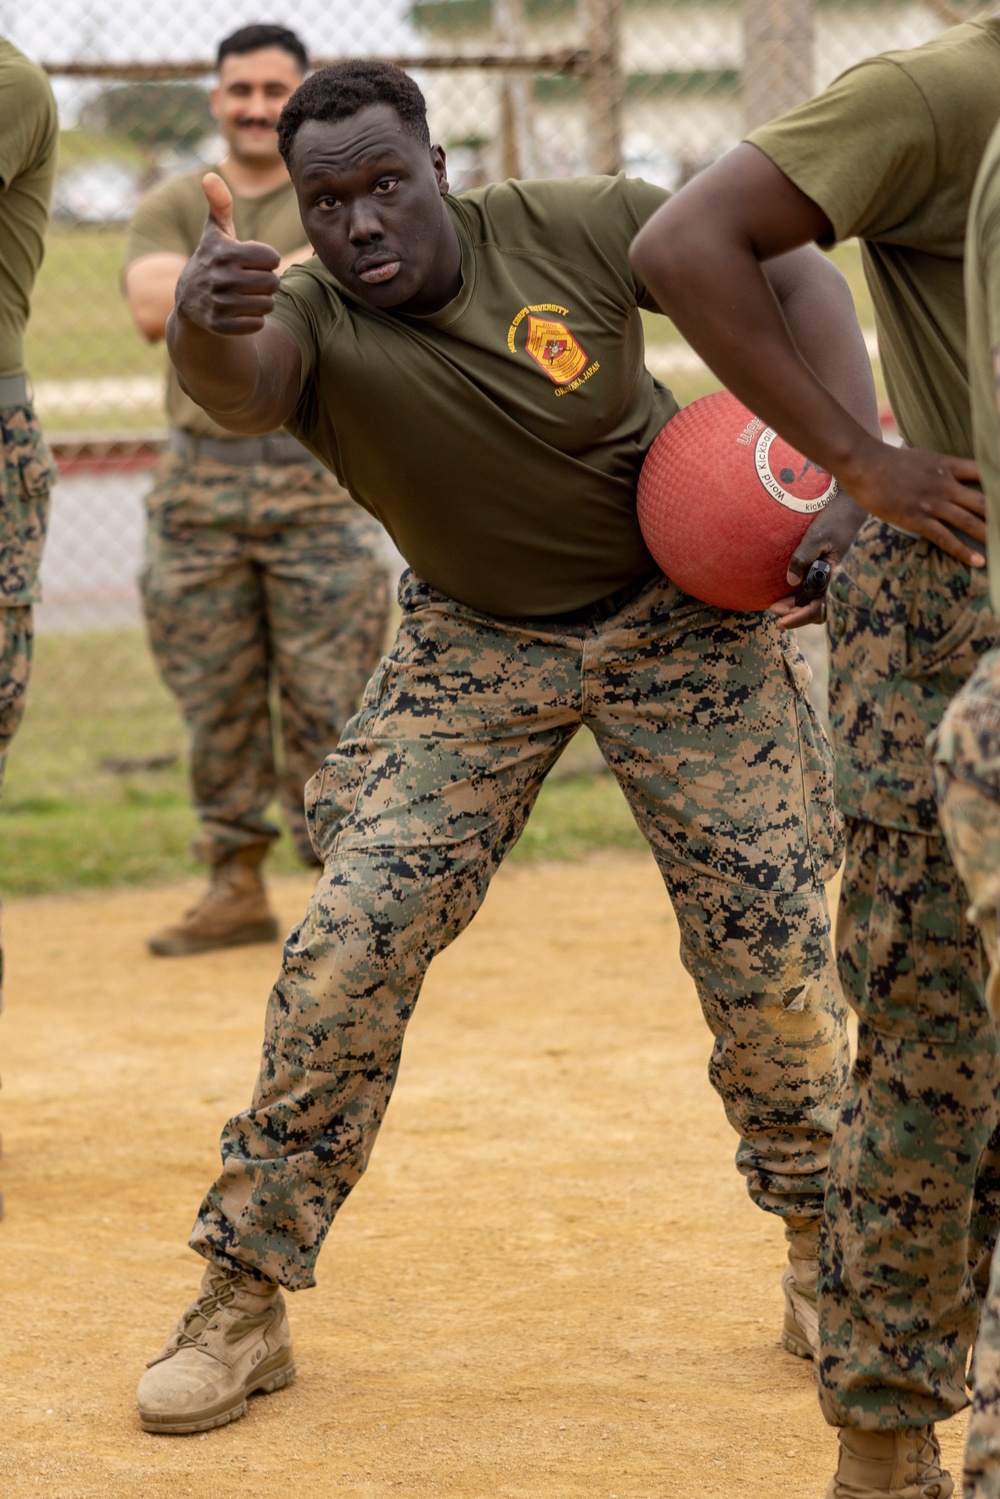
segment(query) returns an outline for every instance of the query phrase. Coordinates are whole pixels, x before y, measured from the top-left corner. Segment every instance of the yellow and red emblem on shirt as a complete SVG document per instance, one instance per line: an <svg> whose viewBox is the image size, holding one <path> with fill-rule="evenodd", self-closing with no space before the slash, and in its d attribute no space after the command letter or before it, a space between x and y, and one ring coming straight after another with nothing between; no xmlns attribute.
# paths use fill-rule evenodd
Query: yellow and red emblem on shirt
<svg viewBox="0 0 1000 1499"><path fill-rule="evenodd" d="M587 365L587 355L577 340L564 323L556 320L536 317L532 313L528 320L528 331L525 350L545 372L556 385L564 385L575 379Z"/></svg>

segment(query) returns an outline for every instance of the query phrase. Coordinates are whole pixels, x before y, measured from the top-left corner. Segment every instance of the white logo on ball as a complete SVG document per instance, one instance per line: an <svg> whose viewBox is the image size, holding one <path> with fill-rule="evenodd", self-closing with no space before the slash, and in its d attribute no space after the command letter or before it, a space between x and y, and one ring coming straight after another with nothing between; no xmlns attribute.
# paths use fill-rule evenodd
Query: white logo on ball
<svg viewBox="0 0 1000 1499"><path fill-rule="evenodd" d="M765 428L754 445L754 461L757 474L761 482L771 495L785 508L803 514L814 514L822 510L838 492L839 487L835 478L829 475L829 482L823 493L815 498L801 498L790 492L773 472L770 461L770 452L777 435L773 428Z"/></svg>

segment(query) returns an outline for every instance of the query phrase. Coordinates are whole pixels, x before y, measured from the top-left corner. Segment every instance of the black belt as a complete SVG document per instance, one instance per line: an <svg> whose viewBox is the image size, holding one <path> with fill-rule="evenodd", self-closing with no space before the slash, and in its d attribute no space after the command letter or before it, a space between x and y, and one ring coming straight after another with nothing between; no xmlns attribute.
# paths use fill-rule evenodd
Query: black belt
<svg viewBox="0 0 1000 1499"><path fill-rule="evenodd" d="M225 439L197 435L172 428L169 439L170 450L189 460L206 459L224 464L244 466L256 464L277 464L317 462L307 449L295 438L285 433L276 433L255 437Z"/></svg>
<svg viewBox="0 0 1000 1499"><path fill-rule="evenodd" d="M613 616L640 594L657 574L651 573L641 579L633 582L614 592L571 611L557 614L531 617L533 621L546 627L587 623L595 623Z"/></svg>

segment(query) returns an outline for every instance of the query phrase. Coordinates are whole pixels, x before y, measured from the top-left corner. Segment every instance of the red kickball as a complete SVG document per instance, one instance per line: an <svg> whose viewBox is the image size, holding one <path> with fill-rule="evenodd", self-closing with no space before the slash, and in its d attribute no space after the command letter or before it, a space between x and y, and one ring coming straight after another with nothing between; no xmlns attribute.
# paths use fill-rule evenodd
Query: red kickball
<svg viewBox="0 0 1000 1499"><path fill-rule="evenodd" d="M646 544L658 565L682 590L705 602L734 611L760 611L792 591L786 579L789 560L812 521L839 491L836 480L789 445L727 391L705 395L681 411L663 427L647 453L638 483L638 518Z"/></svg>

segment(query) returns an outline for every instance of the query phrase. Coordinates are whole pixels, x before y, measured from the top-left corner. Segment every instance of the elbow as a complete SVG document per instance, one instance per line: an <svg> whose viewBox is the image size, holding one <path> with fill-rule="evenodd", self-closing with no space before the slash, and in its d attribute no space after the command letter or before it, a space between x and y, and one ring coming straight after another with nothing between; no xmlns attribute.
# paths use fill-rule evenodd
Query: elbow
<svg viewBox="0 0 1000 1499"><path fill-rule="evenodd" d="M150 343L156 343L162 340L165 334L166 320L157 310L140 303L132 303L130 307L134 324L141 335Z"/></svg>
<svg viewBox="0 0 1000 1499"><path fill-rule="evenodd" d="M659 210L643 227L633 241L629 251L629 260L634 275L652 296L661 312L669 312L682 288L690 288L692 276L699 261L684 222Z"/></svg>

